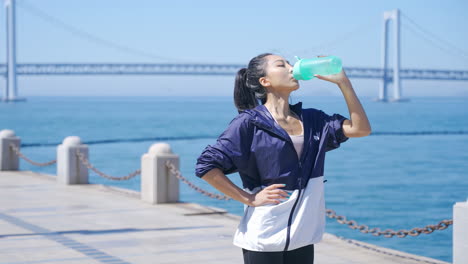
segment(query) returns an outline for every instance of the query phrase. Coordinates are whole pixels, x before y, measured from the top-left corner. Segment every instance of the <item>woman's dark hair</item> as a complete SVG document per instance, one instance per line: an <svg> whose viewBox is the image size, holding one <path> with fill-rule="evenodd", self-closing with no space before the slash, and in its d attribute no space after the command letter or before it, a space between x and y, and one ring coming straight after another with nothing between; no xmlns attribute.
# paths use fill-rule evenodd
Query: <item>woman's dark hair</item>
<svg viewBox="0 0 468 264"><path fill-rule="evenodd" d="M266 104L266 90L259 82L259 78L266 76L265 65L266 60L265 57L274 54L268 53L263 53L251 59L249 63L247 68L243 68L238 71L235 81L234 92L234 103L239 113L245 110L254 108L259 105L258 99L262 104Z"/></svg>

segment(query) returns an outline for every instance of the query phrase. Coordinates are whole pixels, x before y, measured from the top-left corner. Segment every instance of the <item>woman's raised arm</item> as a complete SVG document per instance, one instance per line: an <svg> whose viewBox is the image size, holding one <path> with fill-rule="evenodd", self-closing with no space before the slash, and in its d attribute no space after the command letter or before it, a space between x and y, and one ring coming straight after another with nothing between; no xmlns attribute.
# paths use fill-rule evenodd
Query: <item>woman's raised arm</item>
<svg viewBox="0 0 468 264"><path fill-rule="evenodd" d="M371 127L369 121L365 112L354 90L350 81L343 70L340 73L327 76L313 75L319 79L325 80L334 83L338 85L343 94L349 110L351 120L345 120L343 123L343 133L348 137L361 137L368 136L371 132Z"/></svg>

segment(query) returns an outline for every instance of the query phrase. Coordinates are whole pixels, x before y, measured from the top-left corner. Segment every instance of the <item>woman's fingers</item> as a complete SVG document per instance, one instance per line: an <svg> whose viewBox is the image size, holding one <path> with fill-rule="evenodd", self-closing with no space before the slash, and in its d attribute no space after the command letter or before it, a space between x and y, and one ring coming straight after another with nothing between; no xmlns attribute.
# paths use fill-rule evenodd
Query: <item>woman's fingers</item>
<svg viewBox="0 0 468 264"><path fill-rule="evenodd" d="M274 189L285 187L285 184L273 184L271 185L266 187L265 189L271 190Z"/></svg>
<svg viewBox="0 0 468 264"><path fill-rule="evenodd" d="M314 74L314 76L320 79L326 79L322 76L317 74Z"/></svg>
<svg viewBox="0 0 468 264"><path fill-rule="evenodd" d="M314 76L318 78L319 79L327 81L333 82L333 80L327 77L321 75L315 74Z"/></svg>
<svg viewBox="0 0 468 264"><path fill-rule="evenodd" d="M268 192L271 194L275 194L285 196L289 196L289 195L286 191L279 189L275 189L277 190L272 190Z"/></svg>
<svg viewBox="0 0 468 264"><path fill-rule="evenodd" d="M285 187L285 184L273 184L271 185L266 187L262 190L260 195L259 196L259 205L272 204L277 204L281 203L284 199L289 199L290 195L289 193L284 190L280 189Z"/></svg>
<svg viewBox="0 0 468 264"><path fill-rule="evenodd" d="M265 188L263 189L270 190L282 190L279 188L283 188L287 185L283 184L273 184L269 186L268 186Z"/></svg>
<svg viewBox="0 0 468 264"><path fill-rule="evenodd" d="M268 198L269 198L276 199L274 198L279 199L284 198L288 198L288 196L277 194L273 194L275 195L269 195Z"/></svg>
<svg viewBox="0 0 468 264"><path fill-rule="evenodd" d="M279 189L285 187L285 185L283 184L274 184L265 188L269 194L281 194L286 197L290 196L289 195L287 192L281 189Z"/></svg>

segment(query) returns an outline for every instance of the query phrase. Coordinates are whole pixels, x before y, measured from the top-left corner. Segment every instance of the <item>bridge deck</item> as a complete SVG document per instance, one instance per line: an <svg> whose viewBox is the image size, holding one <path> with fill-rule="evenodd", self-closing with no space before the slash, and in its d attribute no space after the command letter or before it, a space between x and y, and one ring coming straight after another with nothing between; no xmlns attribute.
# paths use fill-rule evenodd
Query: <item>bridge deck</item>
<svg viewBox="0 0 468 264"><path fill-rule="evenodd" d="M185 64L141 63L69 63L65 64L55 63L24 63L16 65L16 74L21 75L115 75L206 75L217 76L221 75L230 76L235 76L238 70L247 65L237 64ZM447 70L425 69L400 69L400 74L399 78L403 80L407 79L416 80L443 80L468 81L468 70ZM345 72L349 78L384 79L384 69L376 67L344 67ZM7 77L7 64L0 64L0 77ZM393 69L389 67L386 71L386 77L387 81L393 81Z"/></svg>
<svg viewBox="0 0 468 264"><path fill-rule="evenodd" d="M150 205L139 200L139 193L100 185L76 185L66 186L56 183L54 176L26 171L0 173L0 263L24 264L29 263L136 263L140 264L149 263L242 263L241 249L232 245L232 236L239 220L238 216L227 214L207 214L217 209L189 203ZM357 241L340 239L330 234L326 234L323 241L316 245L316 263L380 263L446 263L432 259L383 248Z"/></svg>

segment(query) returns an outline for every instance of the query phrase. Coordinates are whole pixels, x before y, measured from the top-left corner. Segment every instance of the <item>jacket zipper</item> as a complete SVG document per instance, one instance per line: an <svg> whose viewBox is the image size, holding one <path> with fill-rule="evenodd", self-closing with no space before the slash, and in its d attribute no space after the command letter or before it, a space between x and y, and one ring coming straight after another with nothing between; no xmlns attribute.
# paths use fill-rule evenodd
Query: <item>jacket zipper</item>
<svg viewBox="0 0 468 264"><path fill-rule="evenodd" d="M298 183L299 187L298 196L290 212L290 214L288 220L287 233L285 246L284 251L288 250L291 238L290 237L290 231L292 223L294 212L297 205L301 197L302 189L302 164L301 162L306 153L304 153L307 148L305 148L305 149L301 155L302 156L298 158L300 173L299 174ZM296 151L293 143L289 136L289 139L278 133L269 127L267 127L263 125L261 125L261 127L279 136L291 144L297 156L297 151ZM303 125L304 131L304 136L306 136L305 133L305 125ZM255 110L258 112L260 111Z"/></svg>
<svg viewBox="0 0 468 264"><path fill-rule="evenodd" d="M298 181L299 185L299 189L298 196L291 210L288 221L287 232L286 241L284 251L287 251L289 247L290 241L291 240L290 233L293 217L294 212L297 205L300 200L301 196L302 189L301 178L299 178Z"/></svg>

